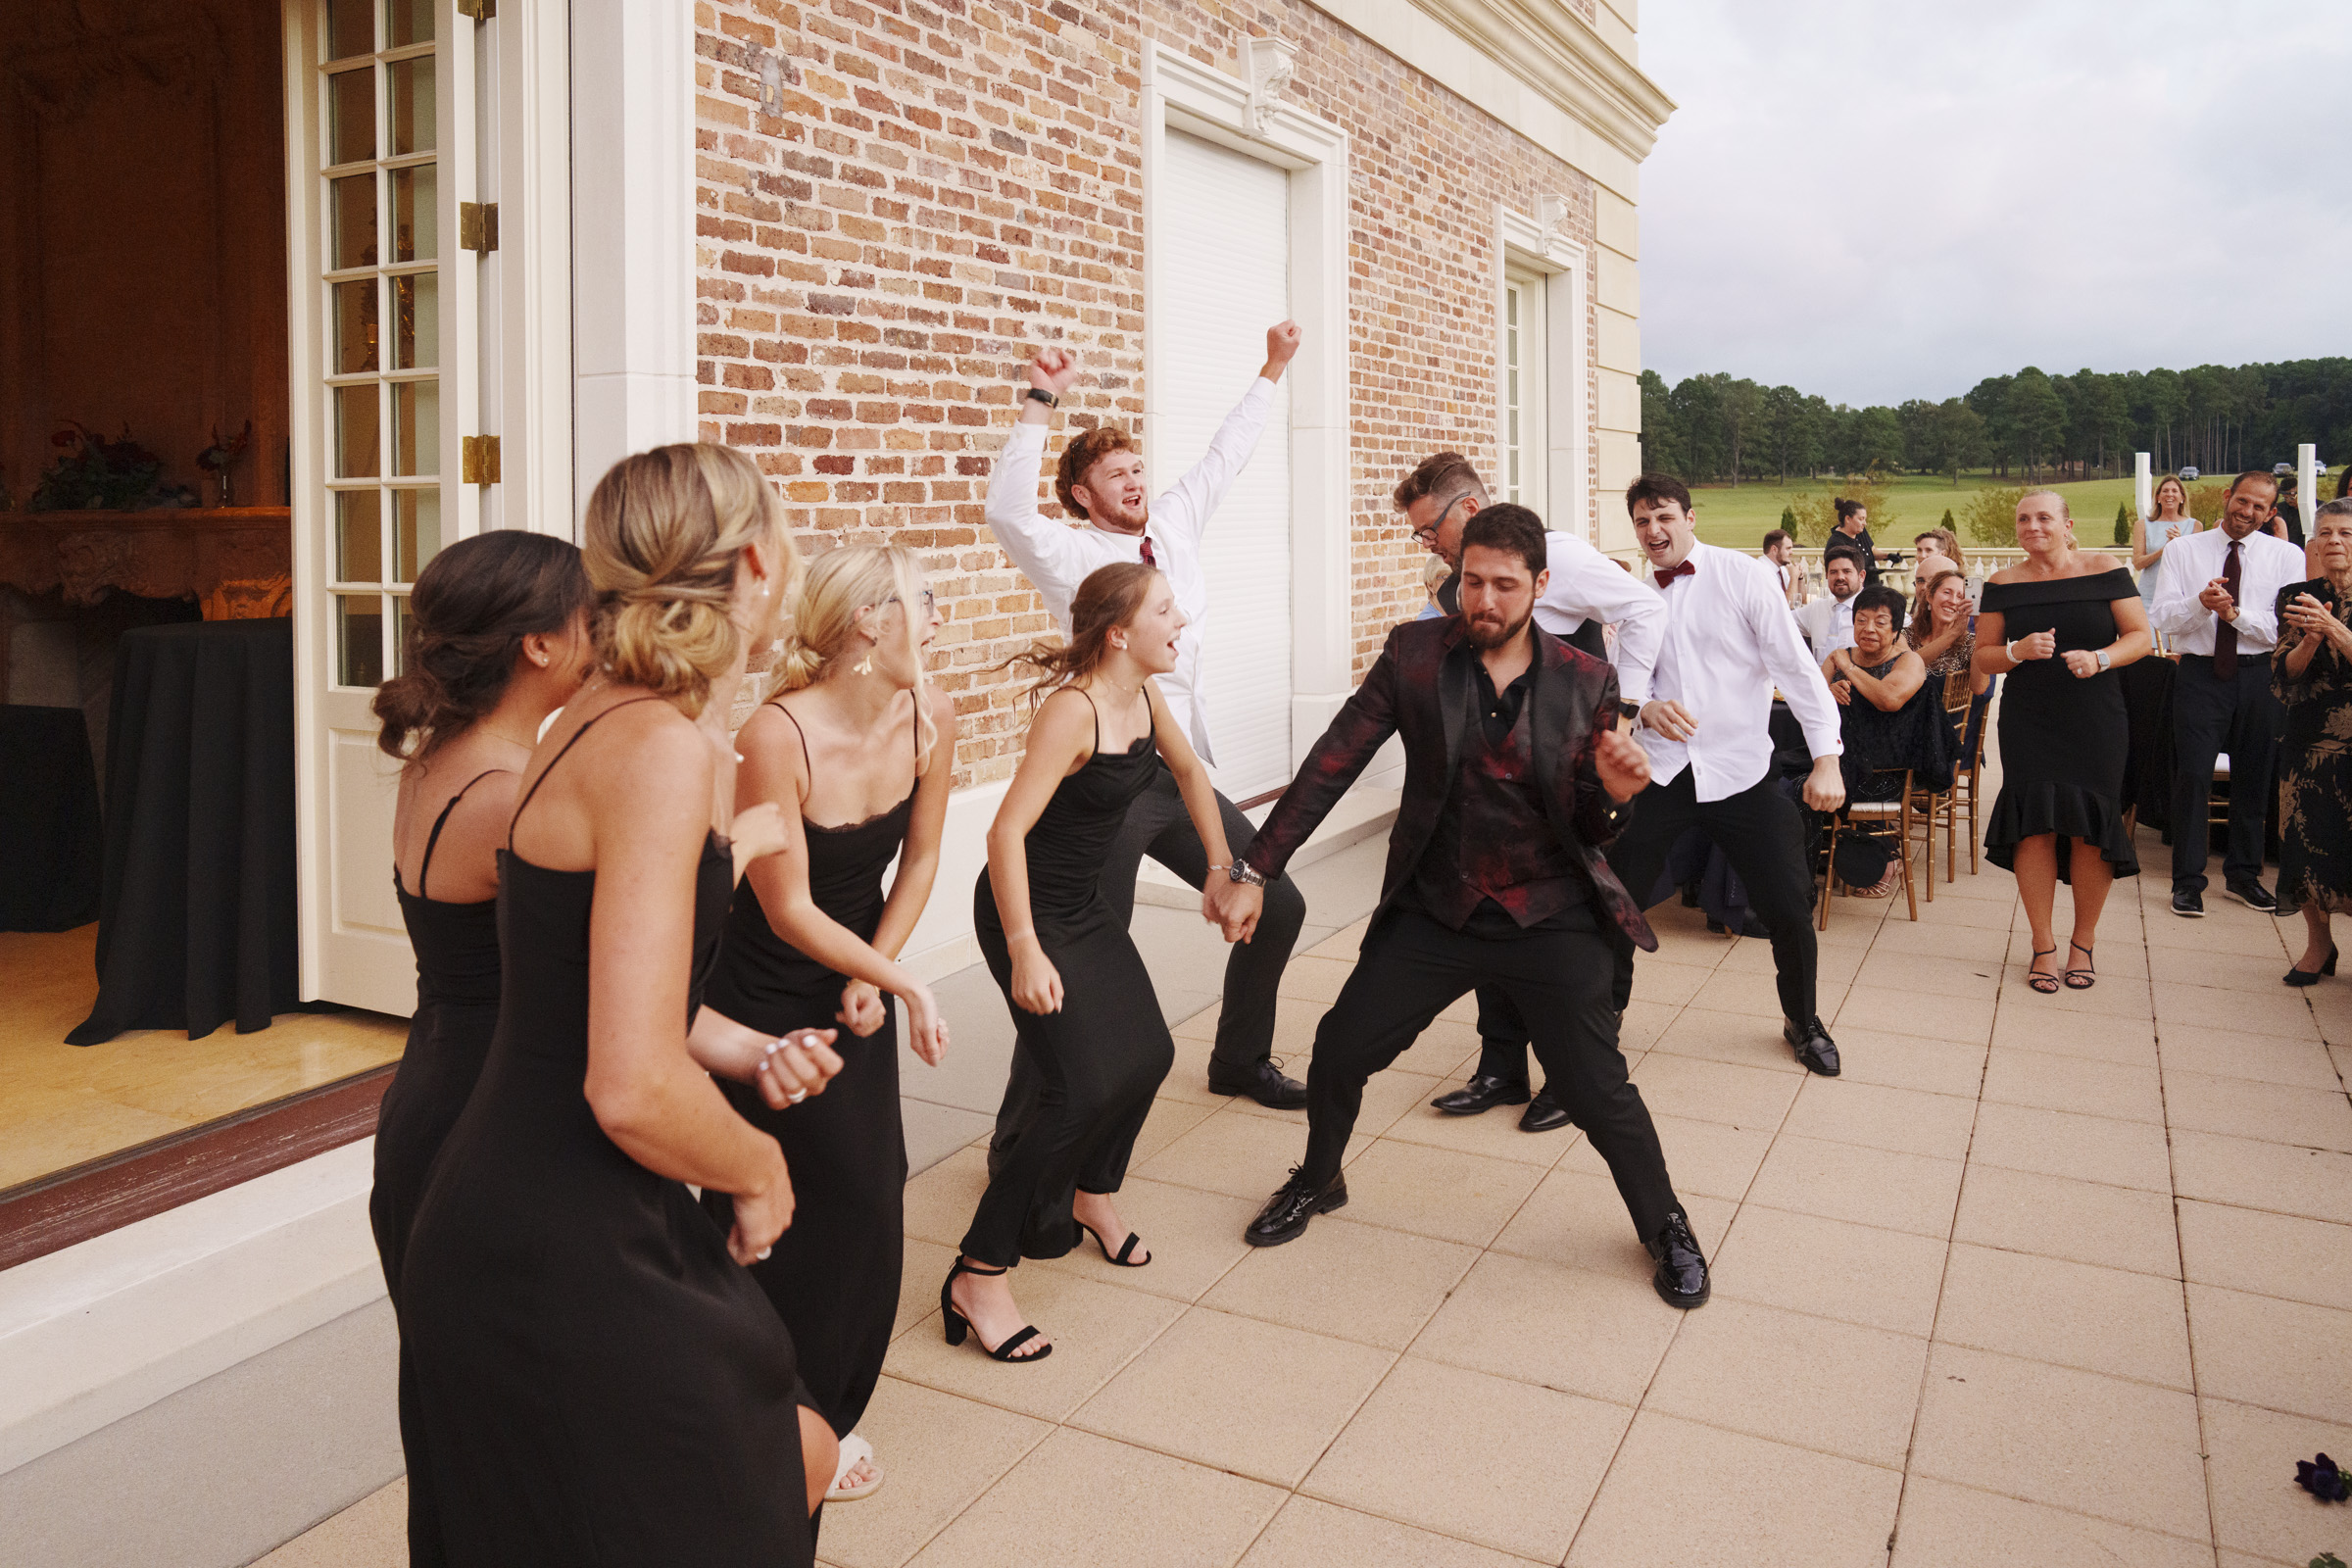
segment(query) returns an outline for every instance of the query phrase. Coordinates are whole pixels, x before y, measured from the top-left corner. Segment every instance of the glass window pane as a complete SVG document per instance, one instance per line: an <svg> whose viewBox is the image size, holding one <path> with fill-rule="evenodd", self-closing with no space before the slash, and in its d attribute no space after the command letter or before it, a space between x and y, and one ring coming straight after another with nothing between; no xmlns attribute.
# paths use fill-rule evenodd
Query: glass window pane
<svg viewBox="0 0 2352 1568"><path fill-rule="evenodd" d="M393 63L386 68L387 79L390 155L394 156L430 151L435 147L434 57Z"/></svg>
<svg viewBox="0 0 2352 1568"><path fill-rule="evenodd" d="M330 180L331 267L337 270L377 264L375 175L369 172Z"/></svg>
<svg viewBox="0 0 2352 1568"><path fill-rule="evenodd" d="M379 492L371 490L336 492L335 496L337 551L335 580L355 582L381 581L381 505Z"/></svg>
<svg viewBox="0 0 2352 1568"><path fill-rule="evenodd" d="M425 381L393 383L394 448L393 473L403 475L429 475L438 473L438 406L437 381Z"/></svg>
<svg viewBox="0 0 2352 1568"><path fill-rule="evenodd" d="M405 673L408 633L411 619L409 598L403 595L393 597L391 601L394 618L392 639L394 673Z"/></svg>
<svg viewBox="0 0 2352 1568"><path fill-rule="evenodd" d="M329 76L330 164L343 164L371 159L375 154L375 139L372 68L363 68Z"/></svg>
<svg viewBox="0 0 2352 1568"><path fill-rule="evenodd" d="M388 48L431 41L435 38L435 0L386 0Z"/></svg>
<svg viewBox="0 0 2352 1568"><path fill-rule="evenodd" d="M437 275L428 273L398 276L393 279L396 322L395 368L404 369L431 368L437 365L438 324L437 316Z"/></svg>
<svg viewBox="0 0 2352 1568"><path fill-rule="evenodd" d="M377 338L378 334L376 284L372 278L332 284L335 344L332 374L353 374L378 369Z"/></svg>
<svg viewBox="0 0 2352 1568"><path fill-rule="evenodd" d="M378 386L374 382L362 385L337 387L333 390L335 410L335 475L339 477L373 477L379 475Z"/></svg>
<svg viewBox="0 0 2352 1568"><path fill-rule="evenodd" d="M329 59L340 59L372 53L374 47L373 26L374 0L327 0L327 51Z"/></svg>
<svg viewBox="0 0 2352 1568"><path fill-rule="evenodd" d="M375 687L383 681L383 616L381 596L374 594L336 595L337 684L355 687Z"/></svg>
<svg viewBox="0 0 2352 1568"><path fill-rule="evenodd" d="M392 172L392 220L395 236L392 258L396 263L438 259L435 169L430 165Z"/></svg>
<svg viewBox="0 0 2352 1568"><path fill-rule="evenodd" d="M394 491L395 581L414 582L419 571L433 559L441 546L438 512L439 496L438 491L407 489Z"/></svg>

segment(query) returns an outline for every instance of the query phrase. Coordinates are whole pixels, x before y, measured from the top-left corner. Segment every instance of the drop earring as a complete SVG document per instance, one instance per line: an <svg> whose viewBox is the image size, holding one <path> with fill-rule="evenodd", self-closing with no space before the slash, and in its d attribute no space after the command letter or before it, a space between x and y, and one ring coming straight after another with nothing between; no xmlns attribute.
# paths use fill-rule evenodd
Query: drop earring
<svg viewBox="0 0 2352 1568"><path fill-rule="evenodd" d="M853 666L853 672L860 676L872 673L874 669L875 645L870 642L865 656L859 662Z"/></svg>

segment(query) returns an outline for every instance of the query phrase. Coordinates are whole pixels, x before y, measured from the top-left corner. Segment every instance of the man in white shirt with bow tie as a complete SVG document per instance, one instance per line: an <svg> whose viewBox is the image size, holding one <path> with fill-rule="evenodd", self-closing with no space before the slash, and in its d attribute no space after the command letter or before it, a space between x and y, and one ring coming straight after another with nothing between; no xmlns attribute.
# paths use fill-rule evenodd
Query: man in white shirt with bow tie
<svg viewBox="0 0 2352 1568"><path fill-rule="evenodd" d="M1632 823L1606 854L1620 881L1640 898L1654 887L1674 842L1692 824L1702 828L1741 879L1757 916L1770 928L1786 1040L1805 1068L1828 1077L1840 1072L1838 1054L1816 1009L1817 949L1813 924L1813 878L1806 858L1804 819L1772 778L1771 707L1776 686L1801 724L1814 761L1802 792L1806 807L1828 812L1844 805L1838 710L1791 616L1775 572L1756 557L1697 543L1689 490L1672 475L1645 474L1626 492L1634 528L1667 609L1666 625L1637 731L1651 760L1652 782L1636 800ZM1630 998L1631 956L1621 960L1618 1004Z"/></svg>

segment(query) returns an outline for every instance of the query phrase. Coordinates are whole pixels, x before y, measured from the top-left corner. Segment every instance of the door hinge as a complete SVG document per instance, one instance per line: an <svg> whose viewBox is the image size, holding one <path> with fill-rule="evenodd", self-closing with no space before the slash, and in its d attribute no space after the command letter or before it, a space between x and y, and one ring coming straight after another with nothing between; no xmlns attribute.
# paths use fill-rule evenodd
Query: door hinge
<svg viewBox="0 0 2352 1568"><path fill-rule="evenodd" d="M456 10L478 24L494 19L496 15L496 0L456 0Z"/></svg>
<svg viewBox="0 0 2352 1568"><path fill-rule="evenodd" d="M487 485L501 482L501 457L500 436L492 435L465 436L462 441L462 481L468 484Z"/></svg>
<svg viewBox="0 0 2352 1568"><path fill-rule="evenodd" d="M498 204L494 203L460 203L460 246L481 256L499 249Z"/></svg>

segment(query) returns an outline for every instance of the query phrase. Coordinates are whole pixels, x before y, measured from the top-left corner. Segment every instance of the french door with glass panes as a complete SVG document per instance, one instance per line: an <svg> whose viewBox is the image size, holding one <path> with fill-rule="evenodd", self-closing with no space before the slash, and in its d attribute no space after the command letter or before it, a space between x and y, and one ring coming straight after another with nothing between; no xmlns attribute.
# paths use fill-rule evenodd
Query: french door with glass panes
<svg viewBox="0 0 2352 1568"><path fill-rule="evenodd" d="M537 470L531 437L554 420L520 391L568 372L568 335L542 342L496 330L502 287L520 280L514 259L541 248L523 211L499 223L500 147L525 158L552 151L561 187L562 140L511 122L502 105L544 95L512 91L504 66L525 71L542 48L550 10L561 42L561 4L462 0L286 0L290 335L295 437L292 448L302 995L400 1014L414 1009L414 962L393 890L393 809L399 765L375 747L374 687L398 670L411 588L437 551L487 526L527 526L502 472L519 457ZM562 501L534 496L543 526L569 532L568 486ZM565 308L523 312L530 321L567 319Z"/></svg>

